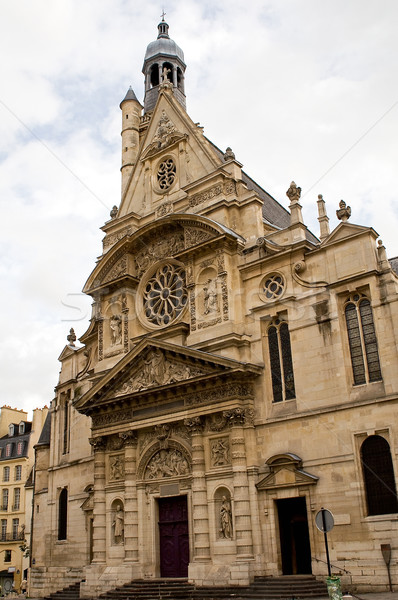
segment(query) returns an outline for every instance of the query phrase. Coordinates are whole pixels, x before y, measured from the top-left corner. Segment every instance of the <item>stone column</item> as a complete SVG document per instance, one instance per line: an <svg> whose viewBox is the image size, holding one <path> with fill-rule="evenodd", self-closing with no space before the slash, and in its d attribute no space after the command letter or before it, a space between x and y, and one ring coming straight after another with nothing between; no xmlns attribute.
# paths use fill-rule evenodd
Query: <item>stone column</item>
<svg viewBox="0 0 398 600"><path fill-rule="evenodd" d="M175 87L177 87L177 69L176 65L173 65L172 80L174 88Z"/></svg>
<svg viewBox="0 0 398 600"><path fill-rule="evenodd" d="M205 477L205 466L203 436L203 423L201 417L196 417L192 419L187 419L183 422L191 432L192 440L192 499L194 554L194 562L210 561L210 554L209 523L207 493L207 489Z"/></svg>
<svg viewBox="0 0 398 600"><path fill-rule="evenodd" d="M97 437L89 440L94 450L94 487L93 510L93 563L106 563L106 515L105 492L105 450L106 444L105 439L101 437Z"/></svg>
<svg viewBox="0 0 398 600"><path fill-rule="evenodd" d="M120 433L120 437L124 440L125 450L125 493L124 516L124 535L125 557L125 562L138 562L138 509L136 479L136 469L137 435L135 431L130 430L126 432Z"/></svg>
<svg viewBox="0 0 398 600"><path fill-rule="evenodd" d="M233 475L234 499L235 530L237 553L237 559L244 559L253 558L253 545L250 501L249 484L247 472L245 442L243 426L245 422L247 411L239 408L227 411L224 411L223 415L231 428L231 442L232 450L231 455Z"/></svg>

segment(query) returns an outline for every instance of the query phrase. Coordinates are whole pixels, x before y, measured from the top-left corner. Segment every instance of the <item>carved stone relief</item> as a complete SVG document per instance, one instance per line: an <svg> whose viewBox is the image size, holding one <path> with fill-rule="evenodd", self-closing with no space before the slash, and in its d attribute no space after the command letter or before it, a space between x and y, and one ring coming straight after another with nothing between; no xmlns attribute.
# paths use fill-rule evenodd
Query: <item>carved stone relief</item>
<svg viewBox="0 0 398 600"><path fill-rule="evenodd" d="M181 381L206 374L204 369L181 363L173 363L166 359L163 353L159 350L154 350L148 353L147 359L143 359L141 364L136 373L117 390L114 395L117 397L143 390L153 387L165 385Z"/></svg>
<svg viewBox="0 0 398 600"><path fill-rule="evenodd" d="M166 257L170 257L184 249L184 236L183 232L177 232L172 234L166 234L162 236L154 242L148 242L144 249L137 253L134 258L136 271L138 277L141 277L145 270L149 268L153 263Z"/></svg>
<svg viewBox="0 0 398 600"><path fill-rule="evenodd" d="M132 414L130 408L122 411L113 411L97 415L92 416L93 427L101 427L112 424L126 421L131 420Z"/></svg>
<svg viewBox="0 0 398 600"><path fill-rule="evenodd" d="M189 207L193 207L212 199L222 194L223 188L221 184L215 186L195 195L189 199Z"/></svg>
<svg viewBox="0 0 398 600"><path fill-rule="evenodd" d="M123 276L127 275L127 255L124 255L119 261L118 260L102 280L101 283L106 283Z"/></svg>
<svg viewBox="0 0 398 600"><path fill-rule="evenodd" d="M157 219L165 216L173 212L173 203L169 201L167 201L160 205L156 210L156 217Z"/></svg>
<svg viewBox="0 0 398 600"><path fill-rule="evenodd" d="M189 227L184 228L185 240L185 247L188 248L195 245L202 243L214 237L214 235L208 231L199 228Z"/></svg>
<svg viewBox="0 0 398 600"><path fill-rule="evenodd" d="M230 445L229 440L226 436L221 438L215 439L210 441L211 459L211 466L214 467L223 466L231 464L230 449Z"/></svg>
<svg viewBox="0 0 398 600"><path fill-rule="evenodd" d="M119 240L132 233L132 229L131 227L127 227L113 234L110 234L106 236L103 240L103 249L106 250L108 249L119 241Z"/></svg>
<svg viewBox="0 0 398 600"><path fill-rule="evenodd" d="M174 448L172 449L161 449L153 456L147 465L144 478L147 479L158 479L179 476L188 474L190 470L188 462L181 452Z"/></svg>
<svg viewBox="0 0 398 600"><path fill-rule="evenodd" d="M109 456L109 481L119 481L124 479L124 456L120 455Z"/></svg>
<svg viewBox="0 0 398 600"><path fill-rule="evenodd" d="M234 383L198 392L189 393L184 396L186 406L196 405L228 399L234 396L245 397L253 397L253 390L251 384Z"/></svg>
<svg viewBox="0 0 398 600"><path fill-rule="evenodd" d="M144 451L147 446L155 440L158 440L160 447L169 447L171 438L179 437L189 443L189 435L185 426L180 423L170 423L157 426L141 435L139 441L140 455Z"/></svg>

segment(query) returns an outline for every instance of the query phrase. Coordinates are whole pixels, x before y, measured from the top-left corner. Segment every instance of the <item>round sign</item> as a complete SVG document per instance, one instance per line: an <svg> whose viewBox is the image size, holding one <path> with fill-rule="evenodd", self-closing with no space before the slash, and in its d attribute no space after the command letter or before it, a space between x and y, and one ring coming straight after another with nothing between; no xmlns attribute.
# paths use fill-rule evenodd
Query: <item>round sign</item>
<svg viewBox="0 0 398 600"><path fill-rule="evenodd" d="M331 512L327 509L321 508L321 510L316 514L315 521L317 527L320 531L324 532L328 532L333 528L334 524L334 518Z"/></svg>

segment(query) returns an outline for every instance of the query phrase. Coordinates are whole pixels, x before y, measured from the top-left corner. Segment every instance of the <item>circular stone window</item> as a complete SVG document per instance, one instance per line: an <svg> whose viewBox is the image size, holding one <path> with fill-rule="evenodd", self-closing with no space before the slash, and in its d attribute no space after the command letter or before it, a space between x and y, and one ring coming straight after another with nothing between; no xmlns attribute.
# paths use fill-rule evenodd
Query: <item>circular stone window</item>
<svg viewBox="0 0 398 600"><path fill-rule="evenodd" d="M172 158L169 158L160 163L157 173L157 183L159 187L162 191L169 189L175 181L176 177L176 166Z"/></svg>
<svg viewBox="0 0 398 600"><path fill-rule="evenodd" d="M184 267L174 264L169 263L160 266L152 276L147 281L143 290L143 297L144 313L147 320L152 324L162 326L170 324L181 314L187 303L188 297L185 280L186 278Z"/></svg>
<svg viewBox="0 0 398 600"><path fill-rule="evenodd" d="M274 273L267 276L264 281L261 291L266 300L274 300L280 297L283 293L285 288L285 284L284 279L280 274Z"/></svg>

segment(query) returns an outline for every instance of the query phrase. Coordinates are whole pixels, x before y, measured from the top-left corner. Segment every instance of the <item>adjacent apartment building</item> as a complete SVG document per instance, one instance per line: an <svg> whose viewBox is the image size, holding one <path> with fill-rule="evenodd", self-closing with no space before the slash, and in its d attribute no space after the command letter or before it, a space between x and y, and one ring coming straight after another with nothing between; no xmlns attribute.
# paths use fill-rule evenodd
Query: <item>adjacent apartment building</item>
<svg viewBox="0 0 398 600"><path fill-rule="evenodd" d="M15 589L19 592L21 580L28 576L32 506L34 447L41 433L48 408L34 409L32 422L27 420L28 412L3 405L0 409L0 521L1 525L0 536L0 584L3 595Z"/></svg>

